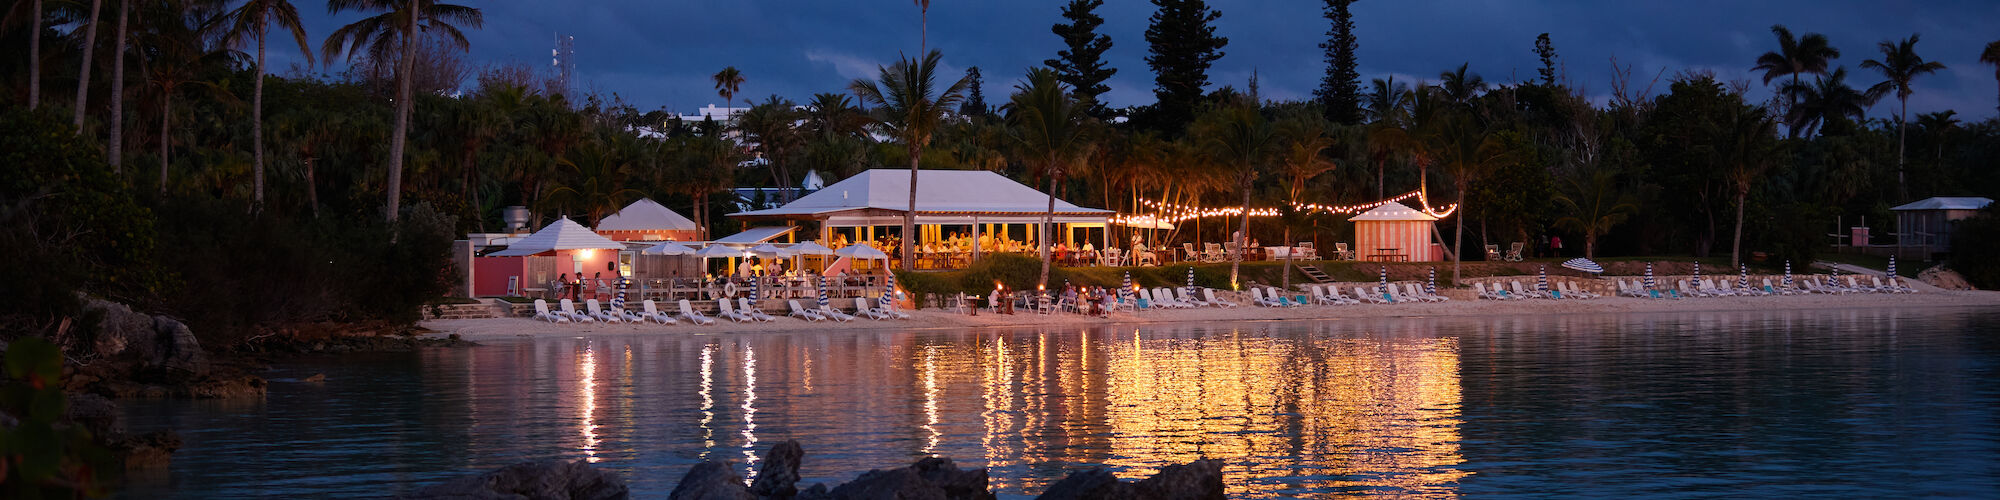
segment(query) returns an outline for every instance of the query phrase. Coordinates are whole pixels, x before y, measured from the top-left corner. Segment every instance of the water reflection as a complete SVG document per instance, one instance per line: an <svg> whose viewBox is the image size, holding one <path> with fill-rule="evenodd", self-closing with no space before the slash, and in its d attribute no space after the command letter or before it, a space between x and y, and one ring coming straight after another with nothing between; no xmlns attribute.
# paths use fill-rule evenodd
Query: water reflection
<svg viewBox="0 0 2000 500"><path fill-rule="evenodd" d="M492 342L482 347L331 361L284 369L330 375L324 386L277 381L267 402L137 404L132 426L180 426L189 443L168 476L137 485L133 497L378 495L456 473L540 458L586 458L622 472L641 496L662 496L688 466L708 458L731 460L749 474L770 442L799 438L809 454L801 471L807 483L844 481L867 470L937 454L987 468L1002 494L1031 495L1078 467L1105 466L1129 477L1199 458L1224 459L1233 497L1262 498L1367 495L1449 497L1467 494L1587 495L1738 493L1769 496L1880 496L1909 491L1867 489L1899 481L1935 484L1923 494L1976 496L1995 481L1996 389L1991 383L2000 354L1992 340L2000 315L1971 311L1919 314L1891 311L1778 311L1657 315L1404 319L1056 329L607 337Z"/></svg>

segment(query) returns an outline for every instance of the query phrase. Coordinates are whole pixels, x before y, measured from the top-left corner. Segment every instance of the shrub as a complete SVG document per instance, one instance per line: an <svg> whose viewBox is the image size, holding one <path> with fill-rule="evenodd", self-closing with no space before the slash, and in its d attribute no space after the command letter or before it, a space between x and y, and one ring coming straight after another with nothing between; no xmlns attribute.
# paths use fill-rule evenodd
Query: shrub
<svg viewBox="0 0 2000 500"><path fill-rule="evenodd" d="M1952 252L1950 256L1950 267L1958 272L1973 286L1988 290L2000 288L2000 261L1994 260L1994 256L2000 255L2000 204L1993 204L1982 210L1975 216L1959 221L1952 240Z"/></svg>

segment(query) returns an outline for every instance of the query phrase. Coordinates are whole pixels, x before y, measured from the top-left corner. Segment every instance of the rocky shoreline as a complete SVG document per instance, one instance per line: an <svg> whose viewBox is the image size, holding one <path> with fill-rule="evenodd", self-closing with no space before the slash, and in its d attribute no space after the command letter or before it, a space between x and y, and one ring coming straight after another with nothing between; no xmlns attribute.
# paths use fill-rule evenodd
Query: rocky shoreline
<svg viewBox="0 0 2000 500"><path fill-rule="evenodd" d="M889 499L989 500L996 497L989 489L986 469L960 470L950 458L928 457L901 468L871 470L846 483L833 486L818 483L802 489L797 486L804 450L795 439L776 444L766 452L755 481L747 484L735 465L724 461L709 461L693 466L669 495L669 500L844 500ZM579 460L572 462L554 461L522 463L481 474L457 478L421 488L405 498L428 499L486 499L513 498L611 500L628 498L631 492L618 477ZM1046 500L1206 500L1226 498L1221 461L1210 459L1165 467L1154 476L1136 481L1122 481L1105 468L1094 468L1073 473L1052 485L1036 498Z"/></svg>

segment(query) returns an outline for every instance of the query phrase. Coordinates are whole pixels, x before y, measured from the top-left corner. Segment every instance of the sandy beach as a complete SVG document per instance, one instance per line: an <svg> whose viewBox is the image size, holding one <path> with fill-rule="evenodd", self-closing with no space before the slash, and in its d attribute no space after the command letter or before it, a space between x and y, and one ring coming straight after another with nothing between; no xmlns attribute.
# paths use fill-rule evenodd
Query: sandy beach
<svg viewBox="0 0 2000 500"><path fill-rule="evenodd" d="M714 325L696 326L684 321L677 325L641 324L556 324L525 318L431 320L419 324L439 335L456 333L470 340L546 335L611 335L640 333L707 334L896 329L955 329L988 327L1129 324L1236 321L1412 317L1730 311L1740 310L2000 306L2000 291L1932 291L1912 294L1874 294L1735 297L1664 300L1611 297L1582 300L1533 299L1505 301L1456 299L1440 303L1378 304L1276 308L1243 305L1233 308L1164 309L1135 312L1121 311L1108 318L1062 313L1043 315L1033 313L968 315L934 309L910 311L910 320L876 320L858 318L850 322L818 321L781 317L775 321L738 323L720 319ZM1236 302L1247 305L1247 297L1239 297Z"/></svg>

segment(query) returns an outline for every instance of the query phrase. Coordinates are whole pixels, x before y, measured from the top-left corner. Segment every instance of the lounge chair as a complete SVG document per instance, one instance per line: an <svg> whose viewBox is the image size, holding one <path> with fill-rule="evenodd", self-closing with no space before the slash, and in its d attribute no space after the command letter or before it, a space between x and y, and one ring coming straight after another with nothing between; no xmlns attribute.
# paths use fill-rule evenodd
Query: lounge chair
<svg viewBox="0 0 2000 500"><path fill-rule="evenodd" d="M538 320L548 321L552 323L571 323L568 317L555 313L550 310L545 300L541 299L534 299L535 314L533 319Z"/></svg>
<svg viewBox="0 0 2000 500"><path fill-rule="evenodd" d="M856 318L837 310L829 306L820 306L812 310L829 319L845 322L850 322Z"/></svg>
<svg viewBox="0 0 2000 500"><path fill-rule="evenodd" d="M657 322L663 324L676 324L679 322L671 316L658 310L656 303L652 300L648 299L642 302L643 311L641 315L643 319Z"/></svg>
<svg viewBox="0 0 2000 500"><path fill-rule="evenodd" d="M1352 298L1346 296L1341 292L1340 287L1333 285L1326 286L1328 292L1328 296L1343 304L1350 305L1357 305L1363 302L1360 298L1356 297Z"/></svg>
<svg viewBox="0 0 2000 500"><path fill-rule="evenodd" d="M1428 302L1445 302L1448 298L1438 295L1424 292L1416 283L1405 284L1406 295L1421 301Z"/></svg>
<svg viewBox="0 0 2000 500"><path fill-rule="evenodd" d="M1192 288L1184 287L1173 289L1176 293L1178 301L1188 304L1194 307L1201 307L1210 306L1211 304L1197 296Z"/></svg>
<svg viewBox="0 0 2000 500"><path fill-rule="evenodd" d="M1184 308L1191 308L1191 305L1177 301L1169 290L1165 288L1157 288L1152 290L1150 297L1152 302L1160 307L1175 308L1179 309Z"/></svg>
<svg viewBox="0 0 2000 500"><path fill-rule="evenodd" d="M1295 307L1305 305L1292 300L1281 290L1275 287L1267 287L1266 294L1277 302L1277 304L1283 307Z"/></svg>
<svg viewBox="0 0 2000 500"><path fill-rule="evenodd" d="M885 297L871 310L884 315L889 318L906 320L913 319L911 315L901 312L897 310L895 301Z"/></svg>
<svg viewBox="0 0 2000 500"><path fill-rule="evenodd" d="M687 299L678 299L678 305L680 312L680 317L687 320L696 325L712 325L717 321L713 318L709 317L694 309Z"/></svg>
<svg viewBox="0 0 2000 500"><path fill-rule="evenodd" d="M1762 283L1762 288L1766 296L1767 295L1791 295L1795 293L1788 289L1779 289L1773 286L1773 281L1769 278L1763 278Z"/></svg>
<svg viewBox="0 0 2000 500"><path fill-rule="evenodd" d="M1521 281L1515 280L1510 281L1512 289L1511 295L1522 298L1549 298L1548 294L1539 291L1528 289L1522 285Z"/></svg>
<svg viewBox="0 0 2000 500"><path fill-rule="evenodd" d="M621 323L626 322L621 314L615 314L608 310L601 307L596 298L586 299L585 303L589 314L601 321L608 323Z"/></svg>
<svg viewBox="0 0 2000 500"><path fill-rule="evenodd" d="M1270 307L1281 307L1281 304L1274 300L1266 297L1262 288L1256 287L1251 287L1250 291L1252 298L1252 303L1259 306Z"/></svg>
<svg viewBox="0 0 2000 500"><path fill-rule="evenodd" d="M1379 293L1372 293L1367 291L1365 287L1356 286L1354 288L1357 298L1366 302L1374 304L1383 304L1390 303L1384 295Z"/></svg>
<svg viewBox="0 0 2000 500"><path fill-rule="evenodd" d="M559 314L566 316L576 323L594 323L598 322L594 316L576 311L572 299L560 299L559 303L560 309Z"/></svg>
<svg viewBox="0 0 2000 500"><path fill-rule="evenodd" d="M1215 296L1213 288L1202 288L1202 292L1204 297L1207 302L1213 305L1225 308L1233 308L1238 305L1235 303L1220 299Z"/></svg>
<svg viewBox="0 0 2000 500"><path fill-rule="evenodd" d="M748 316L756 321L765 322L774 322L776 318L765 313L760 308L755 305L746 297L741 297L737 299L738 301L738 313Z"/></svg>
<svg viewBox="0 0 2000 500"><path fill-rule="evenodd" d="M1505 300L1501 296L1492 293L1487 290L1484 283L1474 283L1476 295L1477 299L1496 300Z"/></svg>
<svg viewBox="0 0 2000 500"><path fill-rule="evenodd" d="M787 300L790 311L788 316L800 318L810 321L820 321L826 318L810 310L804 308L795 300Z"/></svg>
<svg viewBox="0 0 2000 500"><path fill-rule="evenodd" d="M1859 283L1856 276L1851 275L1847 277L1847 281L1849 288L1857 290L1861 293L1874 293L1887 292L1881 289L1877 286L1870 286ZM1877 285L1880 285L1878 280Z"/></svg>
<svg viewBox="0 0 2000 500"><path fill-rule="evenodd" d="M857 297L854 299L855 311L854 315L868 318L876 320L885 320L891 317L887 314L876 310L871 307L867 298L863 297Z"/></svg>
<svg viewBox="0 0 2000 500"><path fill-rule="evenodd" d="M646 322L646 317L641 314L630 309L613 309L613 312L617 314L621 314L626 322L640 324Z"/></svg>
<svg viewBox="0 0 2000 500"><path fill-rule="evenodd" d="M740 323L754 321L754 318L736 311L730 299L726 298L722 298L715 301L718 305L718 316L722 318L731 320Z"/></svg>
<svg viewBox="0 0 2000 500"><path fill-rule="evenodd" d="M1886 290L1892 293L1913 293L1917 292L1914 288L1900 283L1897 277L1892 275L1888 277L1885 285L1878 282L1878 287Z"/></svg>

